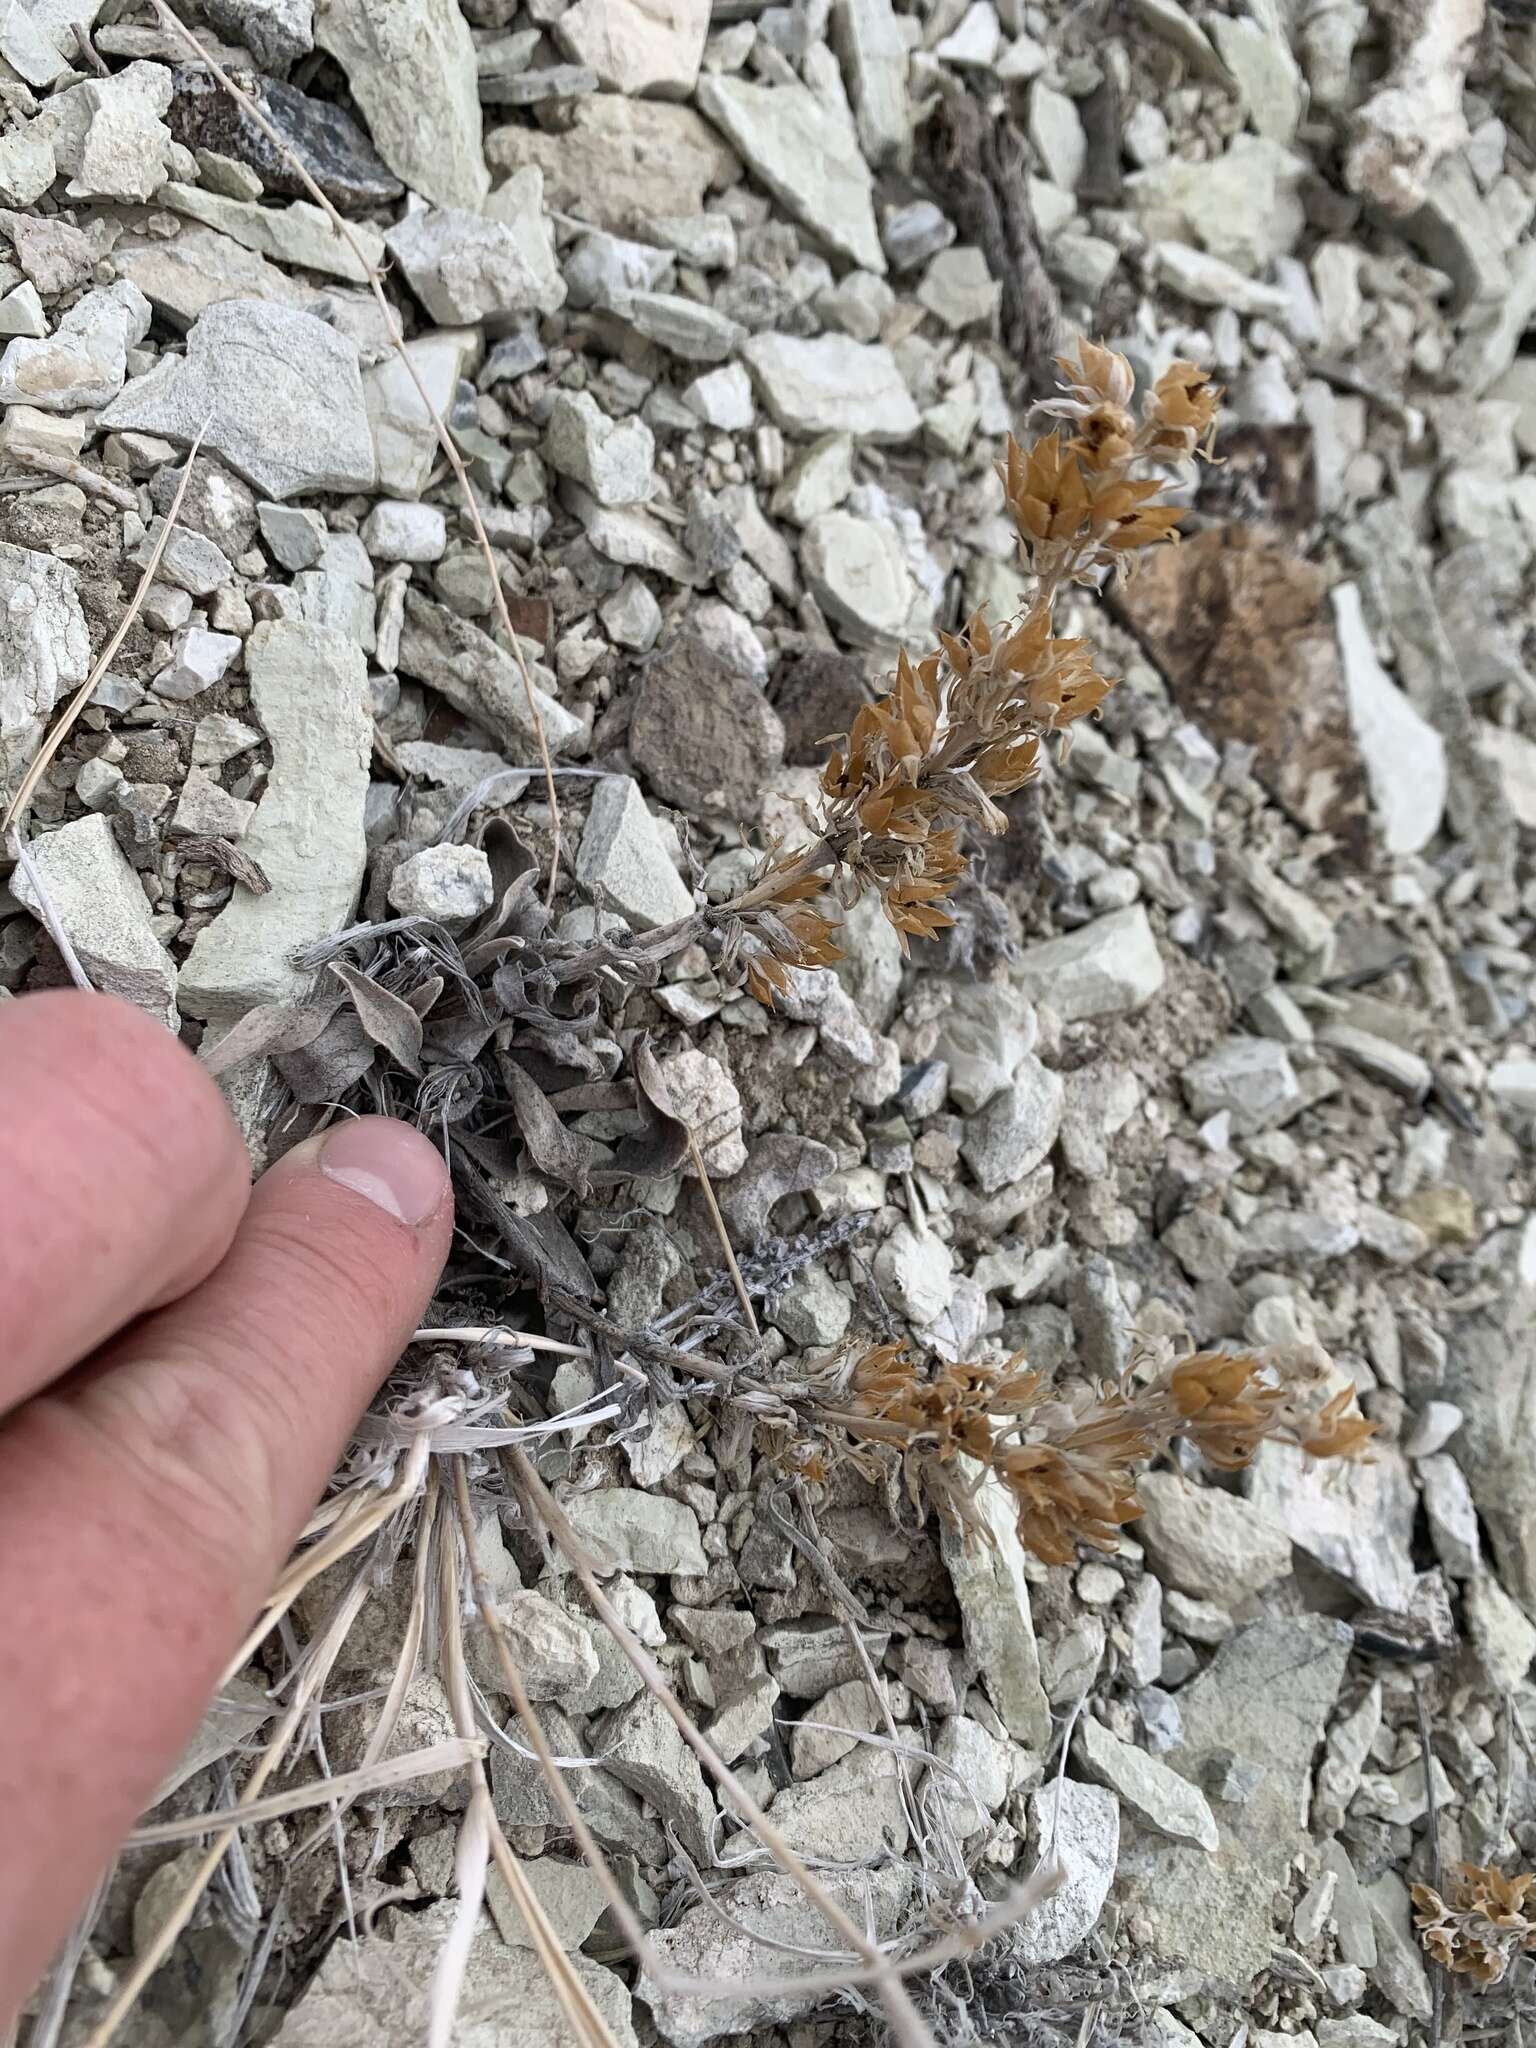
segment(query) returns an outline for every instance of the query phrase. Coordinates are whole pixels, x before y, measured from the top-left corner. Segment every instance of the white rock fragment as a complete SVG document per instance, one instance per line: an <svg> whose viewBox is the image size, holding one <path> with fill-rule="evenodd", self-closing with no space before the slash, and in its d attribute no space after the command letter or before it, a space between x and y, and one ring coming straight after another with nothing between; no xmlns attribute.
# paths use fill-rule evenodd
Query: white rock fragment
<svg viewBox="0 0 1536 2048"><path fill-rule="evenodd" d="M1064 936L1026 948L1013 969L1012 980L1032 1001L1049 1003L1066 1024L1140 1009L1163 987L1163 963L1144 908L1138 903L1100 918Z"/></svg>
<svg viewBox="0 0 1536 2048"><path fill-rule="evenodd" d="M1001 284L992 278L982 251L972 245L959 245L939 251L931 260L916 293L919 302L938 317L944 326L955 332L991 321L1001 296Z"/></svg>
<svg viewBox="0 0 1536 2048"><path fill-rule="evenodd" d="M1352 144L1345 159L1344 178L1350 190L1367 194L1392 214L1405 214L1422 201L1437 163L1468 138L1462 103L1466 75L1485 20L1485 0L1401 0L1391 16L1392 66L1378 90L1355 113L1351 122Z"/></svg>
<svg viewBox="0 0 1536 2048"><path fill-rule="evenodd" d="M618 590L599 607L599 615L609 636L618 644L638 652L648 651L656 642L663 624L661 609L650 589L638 576L626 576Z"/></svg>
<svg viewBox="0 0 1536 2048"><path fill-rule="evenodd" d="M494 221L459 208L425 209L407 213L383 238L411 288L432 318L442 326L465 326L522 312L554 313L565 301L566 291L555 257L552 228L542 206L543 179L536 165L515 174L515 201L503 198L502 217Z"/></svg>
<svg viewBox="0 0 1536 2048"><path fill-rule="evenodd" d="M948 1247L932 1232L915 1230L910 1223L899 1223L875 1256L875 1274L882 1288L887 1289L895 1306L912 1322L921 1326L931 1324L949 1307L953 1290L952 1262Z"/></svg>
<svg viewBox="0 0 1536 2048"><path fill-rule="evenodd" d="M1011 1080L1022 1059L1033 1050L1037 1035L1037 1020L1031 1004L1007 981L953 982L951 1006L940 1018L934 1052L948 1067L948 1091L952 1100L969 1117L985 1107Z"/></svg>
<svg viewBox="0 0 1536 2048"><path fill-rule="evenodd" d="M296 620L259 623L245 644L252 711L272 746L273 765L244 849L266 872L271 888L260 897L240 889L196 939L178 981L182 1008L209 1021L232 1022L256 1003L290 1000L303 994L313 977L295 965L293 954L345 925L354 909L365 862L364 814L373 731L362 651L327 629Z"/></svg>
<svg viewBox="0 0 1536 2048"><path fill-rule="evenodd" d="M1242 316L1274 318L1284 324L1291 310L1291 298L1282 288L1260 284L1211 254L1173 240L1154 243L1150 259L1153 270L1171 289L1198 305L1229 308Z"/></svg>
<svg viewBox="0 0 1536 2048"><path fill-rule="evenodd" d="M763 87L726 76L704 76L696 97L701 111L719 126L756 175L782 205L835 252L865 270L883 274L886 264L875 221L872 178L850 120L800 83Z"/></svg>
<svg viewBox="0 0 1536 2048"><path fill-rule="evenodd" d="M72 412L104 406L123 390L129 348L136 347L147 333L151 317L150 304L136 286L124 279L107 288L89 292L63 316L53 334L43 339L16 338L9 342L0 361L0 405L25 404L48 412Z"/></svg>
<svg viewBox="0 0 1536 2048"><path fill-rule="evenodd" d="M1236 82L1260 136L1286 146L1294 140L1306 100L1301 74L1291 49L1287 23L1276 0L1256 0L1248 18L1208 15L1208 29L1219 55Z"/></svg>
<svg viewBox="0 0 1536 2048"><path fill-rule="evenodd" d="M888 525L840 510L822 514L804 531L799 564L807 585L830 620L857 646L890 647L907 636L917 595L900 541Z"/></svg>
<svg viewBox="0 0 1536 2048"><path fill-rule="evenodd" d="M154 678L153 687L159 695L177 701L187 701L220 681L241 653L243 643L237 635L214 632L202 627L191 627L181 636L170 665Z"/></svg>
<svg viewBox="0 0 1536 2048"><path fill-rule="evenodd" d="M1036 1858L1054 1852L1060 1868L1060 1881L1055 1890L1021 1921L1014 1937L1016 1955L1023 1964L1040 1965L1058 1961L1079 1947L1097 1924L1116 1873L1120 1840L1119 1807L1113 1793L1066 1776L1058 1787L1050 1784L1030 1796L1029 1843Z"/></svg>
<svg viewBox="0 0 1536 2048"><path fill-rule="evenodd" d="M808 436L841 435L882 443L903 441L918 433L921 420L891 352L880 345L858 343L840 335L826 335L812 339L761 333L747 342L742 353L772 415L786 431Z"/></svg>
<svg viewBox="0 0 1536 2048"><path fill-rule="evenodd" d="M1002 43L1002 30L997 11L990 0L973 0L951 32L934 46L934 55L940 60L961 69L971 68L988 69L993 65Z"/></svg>
<svg viewBox="0 0 1536 2048"><path fill-rule="evenodd" d="M655 444L651 428L636 414L612 421L590 392L556 392L546 427L542 452L555 470L580 482L603 508L641 504L652 495L655 485L653 465Z"/></svg>
<svg viewBox="0 0 1536 2048"><path fill-rule="evenodd" d="M1287 1121L1303 1106L1303 1094L1285 1046L1265 1038L1238 1036L1227 1039L1185 1068L1181 1077L1190 1112L1200 1122L1225 1110L1231 1117L1234 1132L1248 1136Z"/></svg>
<svg viewBox="0 0 1536 2048"><path fill-rule="evenodd" d="M168 183L159 195L160 203L278 264L296 266L359 285L384 261L385 237L362 222L349 224L357 249L335 232L325 211L308 201L298 200L277 208L239 200L195 186Z"/></svg>
<svg viewBox="0 0 1536 2048"><path fill-rule="evenodd" d="M576 1495L565 1503L566 1513L579 1534L619 1571L702 1576L708 1568L695 1513L684 1503L665 1496L636 1489L608 1487Z"/></svg>
<svg viewBox="0 0 1536 2048"><path fill-rule="evenodd" d="M420 496L440 455L436 429L409 370L393 350L364 377L365 408L376 451L378 488L403 500ZM412 366L435 412L445 420L450 412L459 379L475 347L475 337L469 330L444 330L419 337L404 344Z"/></svg>
<svg viewBox="0 0 1536 2048"><path fill-rule="evenodd" d="M1087 144L1081 120L1074 101L1038 79L1030 90L1028 131L1051 182L1068 193L1075 192L1086 165Z"/></svg>
<svg viewBox="0 0 1536 2048"><path fill-rule="evenodd" d="M1241 134L1234 138L1223 155L1209 162L1174 156L1132 176L1125 186L1141 227L1155 241L1198 242L1210 255L1252 276L1295 248L1305 225L1305 213L1296 191L1304 167L1301 158L1264 137ZM1343 244L1324 244L1322 249L1343 248Z"/></svg>
<svg viewBox="0 0 1536 2048"><path fill-rule="evenodd" d="M325 0L315 22L315 42L340 64L378 151L393 172L411 188L437 205L478 211L490 184L483 153L476 53L470 26L454 0Z"/></svg>
<svg viewBox="0 0 1536 2048"><path fill-rule="evenodd" d="M729 1178L747 1165L747 1151L741 1135L742 1103L734 1078L718 1059L696 1048L687 1048L660 1062L660 1072L674 1113L686 1123L698 1141L708 1171L716 1177Z"/></svg>
<svg viewBox="0 0 1536 2048"><path fill-rule="evenodd" d="M1064 1089L1061 1077L1027 1052L1017 1065L1010 1083L992 1097L983 1110L968 1120L960 1150L982 1189L989 1194L1024 1178L1048 1156L1056 1141L1063 1115Z"/></svg>
<svg viewBox="0 0 1536 2048"><path fill-rule="evenodd" d="M272 500L318 490L365 490L374 487L376 467L356 346L318 318L289 307L252 300L231 300L212 305L190 329L185 357L164 356L147 374L130 382L101 416L103 427L149 432L189 446L202 433L205 445Z"/></svg>
<svg viewBox="0 0 1536 2048"><path fill-rule="evenodd" d="M1349 713L1365 769L1384 850L1393 856L1417 853L1430 843L1441 824L1448 790L1448 769L1444 742L1381 667L1363 616L1359 588L1350 582L1336 585L1331 595Z"/></svg>
<svg viewBox="0 0 1536 2048"><path fill-rule="evenodd" d="M175 965L155 934L148 902L138 877L118 845L107 818L95 815L69 823L29 843L27 861L14 868L10 884L17 899L45 924L44 897L60 923L94 987L134 1003L174 1031L179 1029Z"/></svg>
<svg viewBox="0 0 1536 2048"><path fill-rule="evenodd" d="M1220 1846L1216 1820L1203 1793L1154 1756L1122 1740L1090 1715L1079 1720L1075 1749L1089 1777L1110 1789L1142 1824L1173 1840L1192 1843L1212 1853Z"/></svg>
<svg viewBox="0 0 1536 2048"><path fill-rule="evenodd" d="M601 907L618 912L637 931L647 931L689 916L694 908L692 896L674 867L659 828L634 778L614 775L602 778L597 784L576 862L575 876Z"/></svg>
<svg viewBox="0 0 1536 2048"><path fill-rule="evenodd" d="M750 378L741 364L731 363L697 377L682 392L683 402L708 426L727 432L745 432L753 426L756 414Z"/></svg>
<svg viewBox="0 0 1536 2048"><path fill-rule="evenodd" d="M0 543L0 784L11 787L36 750L47 715L64 692L83 681L90 667L91 647L74 568L43 553Z"/></svg>
<svg viewBox="0 0 1536 2048"><path fill-rule="evenodd" d="M30 207L54 184L57 168L53 145L42 122L33 122L17 127L0 139L0 200L10 207Z"/></svg>
<svg viewBox="0 0 1536 2048"><path fill-rule="evenodd" d="M574 63L588 67L603 90L629 95L673 99L687 98L696 83L709 24L709 0L579 0L556 17L554 32L563 52Z"/></svg>
<svg viewBox="0 0 1536 2048"><path fill-rule="evenodd" d="M423 564L439 561L447 549L447 526L445 512L438 506L417 502L387 500L376 503L362 526L361 536L371 558L377 562Z"/></svg>
<svg viewBox="0 0 1536 2048"><path fill-rule="evenodd" d="M862 151L870 166L902 165L910 158L912 144L912 115L907 92L908 51L889 0L835 0L831 28L854 112Z"/></svg>
<svg viewBox="0 0 1536 2048"><path fill-rule="evenodd" d="M192 766L186 775L170 823L170 830L174 836L237 842L244 838L257 807L254 802L236 797L225 789L201 767Z"/></svg>
<svg viewBox="0 0 1536 2048"><path fill-rule="evenodd" d="M489 859L479 847L439 844L428 847L404 861L391 876L388 892L389 904L403 916L422 916L457 930L490 907L495 892Z"/></svg>
<svg viewBox="0 0 1536 2048"><path fill-rule="evenodd" d="M77 89L86 124L78 149L63 150L61 167L73 171L66 191L69 198L141 203L155 197L167 177L174 144L163 117L169 109L173 88L172 76L164 65L137 61L111 77L90 79ZM61 141L55 138L55 151L61 151Z"/></svg>
<svg viewBox="0 0 1536 2048"><path fill-rule="evenodd" d="M985 1533L979 1536L945 1525L940 1528L942 1553L961 1612L968 1662L978 1675L1010 1736L1027 1748L1043 1752L1051 1731L1050 1709L1041 1680L1023 1548L1017 1532L1017 1502L994 1473L981 1476L975 1463L963 1455L957 1463L967 1485L980 1481L970 1499Z"/></svg>
<svg viewBox="0 0 1536 2048"><path fill-rule="evenodd" d="M1195 1484L1174 1473L1144 1473L1137 1486L1146 1511L1136 1530L1159 1567L1164 1583L1198 1599L1230 1601L1243 1594L1256 1592L1290 1572L1292 1544L1288 1535L1243 1500Z"/></svg>

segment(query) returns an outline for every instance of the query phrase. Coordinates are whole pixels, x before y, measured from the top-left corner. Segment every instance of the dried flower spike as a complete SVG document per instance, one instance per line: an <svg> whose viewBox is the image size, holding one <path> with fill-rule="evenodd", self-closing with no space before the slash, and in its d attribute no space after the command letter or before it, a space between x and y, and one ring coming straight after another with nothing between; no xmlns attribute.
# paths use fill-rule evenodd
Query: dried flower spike
<svg viewBox="0 0 1536 2048"><path fill-rule="evenodd" d="M1112 572L1128 575L1138 549L1175 537L1184 508L1161 499L1164 481L1144 471L1179 467L1207 449L1221 393L1194 364L1176 363L1158 381L1137 418L1131 410L1135 379L1125 358L1085 341L1076 361L1062 357L1063 393L1038 410L1063 422L1026 449L1010 436L998 471L1034 591L1016 616L994 627L979 610L958 634L940 634L940 647L915 661L902 651L888 695L861 711L826 763L818 803L806 813L814 839L802 853L771 853L749 888L722 909L728 956L744 959L750 991L767 1003L787 990L786 970L826 964L836 917L807 909L807 898L831 891L844 905L874 892L905 949L912 937L933 938L955 921L944 905L966 868L961 836L967 827L996 834L1008 823L999 802L1037 774L1044 740L1097 710L1113 684L1096 669L1088 642L1054 634L1054 603L1070 584L1096 587Z"/></svg>
<svg viewBox="0 0 1536 2048"><path fill-rule="evenodd" d="M1113 1552L1120 1527L1143 1512L1136 1484L1143 1466L1183 1435L1219 1470L1242 1469L1265 1439L1289 1440L1315 1456L1354 1457L1369 1438L1373 1426L1357 1414L1345 1414L1353 1396L1347 1388L1314 1410L1254 1354L1198 1353L1160 1369L1136 1386L1133 1375L1151 1360L1137 1360L1121 1387L1095 1388L1084 1383L1056 1393L1016 1355L996 1366L941 1361L925 1371L903 1343L892 1341L854 1358L820 1414L858 1440L888 1446L904 1456L913 1492L925 1484L943 1511L965 1522L969 1495L953 1471L961 1453L996 1475L1015 1497L1020 1540L1047 1563L1071 1564L1078 1543Z"/></svg>

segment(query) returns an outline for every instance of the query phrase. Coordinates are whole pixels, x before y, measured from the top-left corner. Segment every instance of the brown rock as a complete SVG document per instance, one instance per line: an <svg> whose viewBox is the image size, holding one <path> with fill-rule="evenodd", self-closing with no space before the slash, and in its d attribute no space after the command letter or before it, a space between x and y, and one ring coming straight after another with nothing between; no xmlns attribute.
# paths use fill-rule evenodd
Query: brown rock
<svg viewBox="0 0 1536 2048"><path fill-rule="evenodd" d="M1134 581L1118 593L1118 608L1166 679L1180 709L1218 745L1230 740L1254 746L1257 779L1305 829L1337 833L1362 858L1368 844L1364 771L1350 725L1334 633L1325 600L1328 576L1277 540L1238 523L1209 531L1148 555Z"/></svg>
<svg viewBox="0 0 1536 2048"><path fill-rule="evenodd" d="M658 796L682 809L746 819L759 814L765 789L784 759L784 727L759 686L723 664L719 656L691 635L679 635L648 665L631 720L629 740L632 763Z"/></svg>
<svg viewBox="0 0 1536 2048"><path fill-rule="evenodd" d="M839 651L811 649L783 662L775 679L774 703L785 732L785 759L792 764L820 766L827 758L829 737L846 733L859 709L871 699L862 659Z"/></svg>

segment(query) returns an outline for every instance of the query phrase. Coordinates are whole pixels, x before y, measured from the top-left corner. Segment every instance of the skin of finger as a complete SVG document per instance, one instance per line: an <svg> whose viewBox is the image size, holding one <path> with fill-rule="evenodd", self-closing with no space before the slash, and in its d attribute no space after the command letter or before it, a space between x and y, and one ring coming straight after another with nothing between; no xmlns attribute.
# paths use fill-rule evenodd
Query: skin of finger
<svg viewBox="0 0 1536 2048"><path fill-rule="evenodd" d="M238 1130L215 1085L169 1031L135 1007L112 997L69 991L28 996L0 1007L0 1414L77 1362L138 1314L178 1298L213 1270L229 1247L250 1195L250 1163Z"/></svg>
<svg viewBox="0 0 1536 2048"><path fill-rule="evenodd" d="M43 1970L100 1870L185 1748L227 1659L249 1626L362 1410L417 1324L449 1249L452 1209L445 1173L441 1209L416 1230L318 1172L309 1146L283 1160L258 1186L227 1258L192 1294L141 1322L71 1384L26 1403L0 1431L0 1726L0 1816L7 1846L0 1864L0 2025Z"/></svg>

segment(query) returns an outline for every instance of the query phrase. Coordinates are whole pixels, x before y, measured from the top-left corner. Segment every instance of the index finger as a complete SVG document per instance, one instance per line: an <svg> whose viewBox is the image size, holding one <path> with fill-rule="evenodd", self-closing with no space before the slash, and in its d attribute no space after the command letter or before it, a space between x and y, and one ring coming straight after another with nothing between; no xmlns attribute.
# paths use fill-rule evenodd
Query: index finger
<svg viewBox="0 0 1536 2048"><path fill-rule="evenodd" d="M0 1414L73 1365L137 1315L178 1298L211 1271L229 1247L250 1193L249 1161L237 1127L212 1081L170 1032L131 1005L109 996L70 991L27 996L0 1006L0 1299L4 1336L0 1346Z"/></svg>

